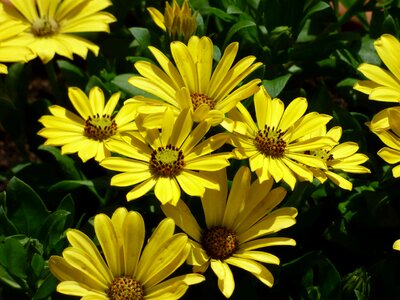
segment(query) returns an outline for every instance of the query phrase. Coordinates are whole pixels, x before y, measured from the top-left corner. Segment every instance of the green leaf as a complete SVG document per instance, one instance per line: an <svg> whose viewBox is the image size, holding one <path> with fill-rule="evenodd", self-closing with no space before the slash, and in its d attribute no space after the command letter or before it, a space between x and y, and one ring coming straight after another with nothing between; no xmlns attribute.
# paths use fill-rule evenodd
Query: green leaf
<svg viewBox="0 0 400 300"><path fill-rule="evenodd" d="M37 193L29 186L18 178L14 177L9 182L6 190L8 211L8 215L10 219L19 231L29 236L36 237L38 234L42 223L49 213L44 203Z"/></svg>
<svg viewBox="0 0 400 300"><path fill-rule="evenodd" d="M226 35L225 41L225 45L229 42L234 34L241 30L246 29L244 28L255 27L256 25L255 21L245 20L234 24L229 30L227 34Z"/></svg>
<svg viewBox="0 0 400 300"><path fill-rule="evenodd" d="M0 264L6 268L10 274L22 279L27 278L26 270L27 264L27 250L23 247L19 241L13 238L7 238L0 246Z"/></svg>
<svg viewBox="0 0 400 300"><path fill-rule="evenodd" d="M150 33L148 29L147 28L135 27L131 27L133 28L129 28L130 33L132 34L142 50L146 48L150 45Z"/></svg>
<svg viewBox="0 0 400 300"><path fill-rule="evenodd" d="M263 80L263 85L266 89L270 96L273 98L277 97L282 91L286 85L289 79L291 78L292 74L289 73L271 80Z"/></svg>
<svg viewBox="0 0 400 300"><path fill-rule="evenodd" d="M63 180L51 186L49 189L50 192L61 191L69 191L82 187L82 186L94 188L94 186L93 181L89 180Z"/></svg>
<svg viewBox="0 0 400 300"><path fill-rule="evenodd" d="M11 222L7 216L6 201L6 193L4 190L0 195L0 235L4 235L7 236L16 234L18 231L14 224Z"/></svg>
<svg viewBox="0 0 400 300"><path fill-rule="evenodd" d="M318 2L306 9L306 12L303 20L308 18L312 15L316 13L325 9L330 9L330 5L324 1L320 1Z"/></svg>
<svg viewBox="0 0 400 300"><path fill-rule="evenodd" d="M48 255L51 253L57 243L64 238L64 232L70 224L68 217L70 216L70 212L63 210L57 210L49 215L44 221L40 233L40 238L45 246L45 251Z"/></svg>
<svg viewBox="0 0 400 300"><path fill-rule="evenodd" d="M84 73L81 68L69 61L65 60L57 60L57 64L59 68L62 73L64 79L69 85L78 86L82 88L84 87L84 83L85 83L87 79Z"/></svg>
<svg viewBox="0 0 400 300"><path fill-rule="evenodd" d="M17 282L1 264L0 265L0 281L9 286L16 289L22 289L22 288L21 284Z"/></svg>
<svg viewBox="0 0 400 300"><path fill-rule="evenodd" d="M141 95L144 96L151 97L151 95L147 93L142 90L135 87L128 82L129 77L135 76L135 74L126 73L128 74L122 74L115 77L111 82L112 83L122 90L123 92L129 96Z"/></svg>
<svg viewBox="0 0 400 300"><path fill-rule="evenodd" d="M38 278L43 270L45 263L43 257L37 253L34 253L32 257L31 263L31 267L34 273Z"/></svg>
<svg viewBox="0 0 400 300"><path fill-rule="evenodd" d="M39 300L46 299L52 294L55 292L58 281L53 275L49 272L45 279L41 284L32 298L32 300Z"/></svg>
<svg viewBox="0 0 400 300"><path fill-rule="evenodd" d="M220 19L224 21L231 21L233 20L232 16L228 14L222 10L214 7L207 6L207 7L202 8L200 9L200 13L203 15L213 15Z"/></svg>
<svg viewBox="0 0 400 300"><path fill-rule="evenodd" d="M49 153L54 157L60 168L64 176L68 179L74 179L79 180L84 179L84 175L82 173L74 160L70 157L66 155L62 155L60 150L58 148L50 146L49 146L42 145L37 148L40 150L45 151Z"/></svg>
<svg viewBox="0 0 400 300"><path fill-rule="evenodd" d="M104 91L110 93L111 91L107 85L98 77L94 75L90 77L89 80L86 85L84 90L85 90L86 93L90 93L88 92L94 87L99 87Z"/></svg>

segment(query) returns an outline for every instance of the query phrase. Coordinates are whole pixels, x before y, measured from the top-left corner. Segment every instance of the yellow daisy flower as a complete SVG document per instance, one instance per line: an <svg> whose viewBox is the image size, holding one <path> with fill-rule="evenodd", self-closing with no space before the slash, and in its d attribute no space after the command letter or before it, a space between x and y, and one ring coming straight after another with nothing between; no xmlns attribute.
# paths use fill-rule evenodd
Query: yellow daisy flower
<svg viewBox="0 0 400 300"><path fill-rule="evenodd" d="M255 171L261 182L273 177L276 182L283 180L293 189L297 180L313 181L313 172L307 167L313 167L327 170L326 163L319 158L304 152L334 145L338 143L329 137L314 137L300 141L302 137L323 126L333 117L313 112L304 115L308 105L307 100L300 97L295 99L285 108L284 103L279 99L271 99L263 86L254 96L256 122L254 122L251 115L241 103L237 104L237 109L231 112L230 116L233 120L244 123L245 129L238 125L233 133L230 141L235 148L233 153L237 159L249 159L251 171Z"/></svg>
<svg viewBox="0 0 400 300"><path fill-rule="evenodd" d="M31 59L35 57L31 50L24 46L19 45L20 43L20 39L17 35L27 28L25 25L18 22L10 22L10 24L5 23L4 12L1 2L0 3L0 62L26 62ZM0 63L0 74L7 74L8 70L7 65Z"/></svg>
<svg viewBox="0 0 400 300"><path fill-rule="evenodd" d="M108 0L10 0L12 5L4 5L6 22L13 22L17 20L28 27L21 35L21 44L30 48L45 63L51 60L56 53L73 60L73 53L86 58L88 50L92 51L96 56L100 48L91 42L77 35L77 33L88 32L109 32L109 24L116 21L114 16L102 10L113 4Z"/></svg>
<svg viewBox="0 0 400 300"><path fill-rule="evenodd" d="M153 7L148 7L147 9L156 25L164 31L168 33L170 40L179 40L187 42L191 36L195 33L197 26L196 17L197 13L192 13L187 0L183 1L180 8L176 0L172 0L172 7L167 1L165 4L165 10L163 15L160 11Z"/></svg>
<svg viewBox="0 0 400 300"><path fill-rule="evenodd" d="M359 147L357 143L353 142L344 142L332 147L327 147L310 151L306 151L306 153L311 154L321 159L326 163L328 170L314 168L310 168L314 176L323 184L328 178L335 184L344 189L348 190L352 190L352 183L333 171L343 171L349 173L356 173L360 174L365 173L370 173L369 169L360 165L370 159L365 154L357 153ZM339 126L331 128L327 133L325 127L323 127L318 131L316 131L309 135L308 138L315 136L326 136L331 138L338 143L342 135L342 128Z"/></svg>
<svg viewBox="0 0 400 300"><path fill-rule="evenodd" d="M192 36L187 45L177 41L170 43L171 50L176 66L159 50L153 47L148 47L162 68L160 68L149 62L143 61L136 62L135 66L141 76L135 76L128 79L129 83L159 98L159 100L140 97L134 97L134 100L144 104L139 111L147 114L156 113L151 120L159 126L160 115L165 111L165 107L171 107L176 114L183 109L188 108L192 111L195 123L207 119L211 120L213 126L219 124L225 120L224 115L236 106L238 102L251 96L258 90L259 79L255 79L236 88L246 77L261 65L261 63L254 63L255 56L247 56L232 66L237 53L239 44L237 42L229 44L214 71L212 67L213 59L213 44L211 38Z"/></svg>
<svg viewBox="0 0 400 300"><path fill-rule="evenodd" d="M395 241L393 245L393 249L399 251L400 251L400 239L399 239Z"/></svg>
<svg viewBox="0 0 400 300"><path fill-rule="evenodd" d="M222 153L210 154L225 144L227 137L224 133L217 134L203 141L211 125L207 122L201 122L192 130L193 122L188 109L182 111L174 122L173 112L167 109L162 120L163 125L161 132L157 129L147 129L143 127L143 116L139 115L136 121L138 132L126 136L126 141L115 141L110 144L110 150L125 157L110 157L103 160L100 165L108 169L123 172L112 177L111 186L126 186L137 185L125 195L128 201L139 198L144 195L154 187L155 196L164 204L170 201L174 206L180 198L182 188L185 193L194 196L202 196L206 188L219 189L219 184L198 172L200 170L209 170L214 171L222 169L229 165L230 153Z"/></svg>
<svg viewBox="0 0 400 300"><path fill-rule="evenodd" d="M389 108L384 111L385 119L379 114L374 117L371 122L372 124L381 123L381 124L387 122L389 125L389 129L385 126L379 127L378 130L372 130L372 132L376 134L387 147L384 147L378 151L378 155L385 161L390 164L398 164L400 161L400 112L399 108ZM400 165L397 165L392 169L392 173L395 178L400 177ZM374 120L375 118L379 118L379 121ZM386 121L382 121L383 118Z"/></svg>
<svg viewBox="0 0 400 300"><path fill-rule="evenodd" d="M94 227L96 235L102 250L102 255L89 237L79 230L71 229L67 231L67 237L71 246L65 249L61 256L51 256L49 260L49 268L52 273L60 282L57 287L57 291L63 294L83 297L80 299L95 299L99 300L116 299L146 299L150 300L173 299L179 299L184 295L189 285L204 281L204 277L199 274L187 274L167 279L185 260L190 250L187 236L183 234L174 234L175 225L172 219L164 219L157 227L145 245L145 225L142 217L139 213L132 211L128 212L125 208L118 208L110 218L104 214L97 214L94 219Z"/></svg>
<svg viewBox="0 0 400 300"><path fill-rule="evenodd" d="M268 236L295 224L297 213L296 208L288 207L273 210L285 198L286 190L282 187L272 188L273 180L268 180L261 183L258 179L250 184L251 173L248 167L241 167L234 177L229 195L228 194L228 182L225 170L209 173L218 182L221 187L219 191L207 190L201 200L205 218L206 228L201 228L187 206L183 201L179 201L176 206L168 204L160 206L165 215L172 218L181 229L191 237L192 251L187 260L193 267L194 272L205 272L209 265L218 278L218 287L225 297L229 298L233 293L235 286L234 278L230 266L239 267L251 273L263 283L270 287L274 284L274 278L270 271L261 263L274 264L278 265L280 261L278 257L270 253L260 250L260 248L279 245L288 245L293 246L297 243L291 238Z"/></svg>
<svg viewBox="0 0 400 300"><path fill-rule="evenodd" d="M91 158L100 161L111 154L108 148L109 142L114 139L119 139L119 134L126 131L136 130L136 126L133 121L136 115L132 105L125 105L114 115L113 113L119 101L120 93L116 93L111 96L106 105L105 104L103 91L97 87L92 88L89 93L89 97L81 90L75 86L68 89L68 94L71 101L79 116L58 105L53 105L48 108L52 115L47 115L43 116L38 120L45 126L37 134L47 139L44 144L54 146L61 146L62 154L77 153L84 163Z"/></svg>
<svg viewBox="0 0 400 300"><path fill-rule="evenodd" d="M400 58L397 54L400 50L400 42L393 36L389 34L384 34L374 42L374 46L380 58L389 70L384 69L374 65L365 63L361 64L357 69L370 80L359 81L354 85L354 89L369 95L369 99L372 100L388 102L400 102Z"/></svg>

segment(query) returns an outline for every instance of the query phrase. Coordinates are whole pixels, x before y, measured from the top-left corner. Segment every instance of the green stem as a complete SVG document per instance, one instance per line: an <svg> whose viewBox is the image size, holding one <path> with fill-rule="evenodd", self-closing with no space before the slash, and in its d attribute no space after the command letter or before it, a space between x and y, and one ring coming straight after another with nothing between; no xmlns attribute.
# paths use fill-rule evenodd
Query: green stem
<svg viewBox="0 0 400 300"><path fill-rule="evenodd" d="M58 80L55 68L55 62L56 61L52 60L51 61L45 64L44 64L48 79L49 80L52 92L55 98L55 101L60 103L64 103L65 99L65 93L63 93L63 90Z"/></svg>

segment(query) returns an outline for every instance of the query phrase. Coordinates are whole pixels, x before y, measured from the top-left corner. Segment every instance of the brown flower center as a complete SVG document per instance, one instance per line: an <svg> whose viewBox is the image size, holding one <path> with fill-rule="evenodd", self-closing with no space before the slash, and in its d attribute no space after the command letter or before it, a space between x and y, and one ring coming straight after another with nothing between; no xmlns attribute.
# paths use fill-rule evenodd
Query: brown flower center
<svg viewBox="0 0 400 300"><path fill-rule="evenodd" d="M285 132L281 131L281 129L277 130L273 127L272 128L266 125L265 126L264 130L259 130L255 138L254 142L257 149L266 156L270 156L274 158L278 158L283 156L286 146L286 141L282 138Z"/></svg>
<svg viewBox="0 0 400 300"><path fill-rule="evenodd" d="M54 19L38 18L32 23L31 30L33 34L37 37L47 37L52 35L58 32L59 30L59 25Z"/></svg>
<svg viewBox="0 0 400 300"><path fill-rule="evenodd" d="M150 162L150 169L151 173L155 176L164 177L173 177L179 174L183 170L184 166L184 157L182 151L178 149L172 145L168 145L165 147L160 147L152 152Z"/></svg>
<svg viewBox="0 0 400 300"><path fill-rule="evenodd" d="M144 300L144 291L143 287L140 282L128 276L121 276L114 279L109 288L106 292L110 300Z"/></svg>
<svg viewBox="0 0 400 300"><path fill-rule="evenodd" d="M94 116L89 116L85 123L84 130L85 136L91 139L98 141L102 141L107 139L115 134L117 130L117 125L113 117L109 115L104 114L102 117L98 114Z"/></svg>
<svg viewBox="0 0 400 300"><path fill-rule="evenodd" d="M224 227L219 226L215 226L204 231L201 238L201 243L203 248L211 258L220 260L224 260L230 257L237 250L238 246L238 240L235 232Z"/></svg>
<svg viewBox="0 0 400 300"><path fill-rule="evenodd" d="M214 109L216 102L215 100L211 98L206 95L199 93L196 92L191 94L191 99L193 106L193 110L196 111L196 110L201 104L205 104L209 106L210 110Z"/></svg>

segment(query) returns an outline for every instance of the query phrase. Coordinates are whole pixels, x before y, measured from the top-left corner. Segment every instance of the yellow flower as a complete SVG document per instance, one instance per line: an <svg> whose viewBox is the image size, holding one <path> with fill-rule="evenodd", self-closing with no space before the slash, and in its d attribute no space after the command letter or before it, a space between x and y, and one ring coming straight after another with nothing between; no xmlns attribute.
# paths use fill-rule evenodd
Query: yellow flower
<svg viewBox="0 0 400 300"><path fill-rule="evenodd" d="M306 98L296 98L285 109L284 104L280 99L271 99L263 86L254 96L256 122L254 122L251 115L240 102L237 106L237 110L232 111L230 116L233 120L244 123L244 129L239 126L234 131L230 142L236 147L232 152L237 159L249 159L251 171L255 171L261 182L271 178L278 182L283 180L293 189L297 180L313 181L313 172L307 167L313 167L326 170L327 166L323 160L305 152L333 145L338 143L329 137L314 137L300 141L302 137L323 126L333 117L313 112L304 115L308 105Z"/></svg>
<svg viewBox="0 0 400 300"><path fill-rule="evenodd" d="M283 187L272 188L273 180L268 180L261 183L258 179L251 184L251 171L246 167L241 167L235 175L230 192L228 197L228 182L225 170L209 173L220 185L220 191L207 190L201 200L205 218L206 228L201 228L185 203L180 201L174 206L167 204L161 207L166 216L173 218L178 226L191 237L192 251L187 260L193 267L193 272L205 272L209 265L218 278L218 287L225 297L229 298L234 291L235 283L232 271L229 266L239 267L251 273L264 284L270 287L274 284L274 278L270 271L261 263L274 264L278 265L280 261L278 257L260 249L271 246L282 245L296 245L295 239L275 236L268 236L295 224L297 213L296 208L286 207L273 210L284 198L287 192Z"/></svg>
<svg viewBox="0 0 400 300"><path fill-rule="evenodd" d="M126 142L120 141L115 141L110 144L110 150L126 157L110 157L103 160L100 165L108 169L123 172L112 177L110 185L119 186L127 186L136 185L126 196L128 201L141 197L153 188L156 196L162 204L170 202L174 205L180 198L181 192L180 187L186 193L193 196L202 196L206 188L219 189L219 184L198 172L200 170L219 170L229 165L230 153L222 153L210 154L225 144L227 136L222 133L215 135L203 140L211 125L207 122L201 122L192 130L193 122L188 109L181 111L174 123L174 117L172 111L168 109L165 113L162 122L163 126L161 132L157 129L147 129L143 127L143 116L139 115L136 121L139 132L126 135Z"/></svg>
<svg viewBox="0 0 400 300"><path fill-rule="evenodd" d="M371 122L371 124L380 124L383 126L377 126L378 129L372 130L371 126L369 123L372 132L376 134L387 147L384 147L378 151L378 155L385 161L390 164L396 164L400 162L400 110L397 106L396 108L390 108L383 111L379 114L375 115ZM400 165L396 165L392 170L392 175L396 178L400 176ZM390 126L388 127L381 124L386 123ZM375 118L379 118L378 122Z"/></svg>
<svg viewBox="0 0 400 300"><path fill-rule="evenodd" d="M69 97L74 107L78 111L79 116L58 105L53 105L48 108L52 115L47 115L43 116L38 120L45 126L37 134L46 138L45 145L61 146L62 154L78 153L78 155L84 162L94 157L99 162L105 157L111 155L108 146L111 139L119 139L119 133L126 131L135 130L136 126L133 121L135 117L135 112L131 105L124 105L115 116L113 113L119 101L120 93L116 93L112 95L106 105L103 92L98 86L91 89L88 98L80 88L72 87L68 91Z"/></svg>
<svg viewBox="0 0 400 300"><path fill-rule="evenodd" d="M400 50L400 42L393 36L389 34L384 34L374 42L375 49L383 62L389 70L386 70L377 66L365 63L361 64L357 69L370 80L359 81L355 84L354 89L369 95L369 99L372 100L388 102L400 102L400 58L397 54Z"/></svg>
<svg viewBox="0 0 400 300"><path fill-rule="evenodd" d="M163 30L167 32L171 40L181 40L187 42L191 36L195 33L197 27L196 18L196 13L192 14L188 1L184 0L180 8L176 0L173 0L172 7L167 1L165 4L165 8L164 15L154 7L147 8L155 24Z"/></svg>
<svg viewBox="0 0 400 300"><path fill-rule="evenodd" d="M400 251L400 239L399 239L395 241L393 245L393 249L399 251Z"/></svg>
<svg viewBox="0 0 400 300"><path fill-rule="evenodd" d="M238 102L251 96L258 90L259 79L254 79L236 89L239 83L262 64L252 62L256 61L254 56L247 56L232 66L238 50L238 43L231 43L226 49L221 59L213 72L212 68L213 60L213 42L207 37L192 36L189 41L187 46L181 42L176 41L171 43L170 47L176 66L159 50L153 47L148 47L162 68L145 61L139 61L134 64L141 76L134 76L129 79L129 83L155 96L158 100L139 97L134 98L137 102L145 104L138 111L148 114L155 113L152 119L157 126L166 107L171 107L176 114L183 109L188 108L192 111L195 123L207 119L211 120L213 126L221 123L225 119L224 114L234 108Z"/></svg>
<svg viewBox="0 0 400 300"><path fill-rule="evenodd" d="M8 24L3 21L5 21L4 12L1 2L0 3L0 62L26 62L34 57L34 55L30 49L24 46L20 46L20 38L18 34L25 30L28 26L15 21ZM8 72L7 66L1 63L0 64L0 74L7 74Z"/></svg>
<svg viewBox="0 0 400 300"><path fill-rule="evenodd" d="M370 173L370 169L359 165L370 159L365 154L357 153L359 147L357 143L353 142L344 142L332 147L327 147L306 152L320 158L326 163L328 170L314 168L310 168L316 178L323 184L328 178L335 184L344 189L352 190L352 183L333 171L343 171L349 173ZM307 136L309 138L316 136L324 136L332 138L334 141L339 142L342 134L342 128L338 126L331 128L327 133L325 126L318 130Z"/></svg>
<svg viewBox="0 0 400 300"><path fill-rule="evenodd" d="M96 56L100 48L91 42L77 35L77 33L88 32L109 32L109 24L116 21L114 16L102 10L111 5L111 1L107 0L10 0L12 5L4 5L6 23L10 27L12 22L18 21L27 27L25 31L21 33L21 44L28 47L45 63L51 60L56 53L67 58L73 59L73 53L86 58L88 50L92 51Z"/></svg>
<svg viewBox="0 0 400 300"><path fill-rule="evenodd" d="M189 285L204 281L204 277L198 274L187 274L167 279L185 260L190 250L187 236L183 234L174 234L175 225L173 220L167 218L161 221L145 245L145 225L142 217L139 213L132 211L128 212L125 208L118 208L113 214L111 219L103 214L96 215L94 219L94 227L97 238L102 249L102 255L88 236L76 229L67 230L67 237L71 246L65 249L61 256L51 256L49 260L49 268L52 273L60 282L57 287L57 291L66 295L79 296L83 299L111 300L116 299L144 299L153 300L170 299L178 299L184 295ZM127 295L122 298L121 295Z"/></svg>

